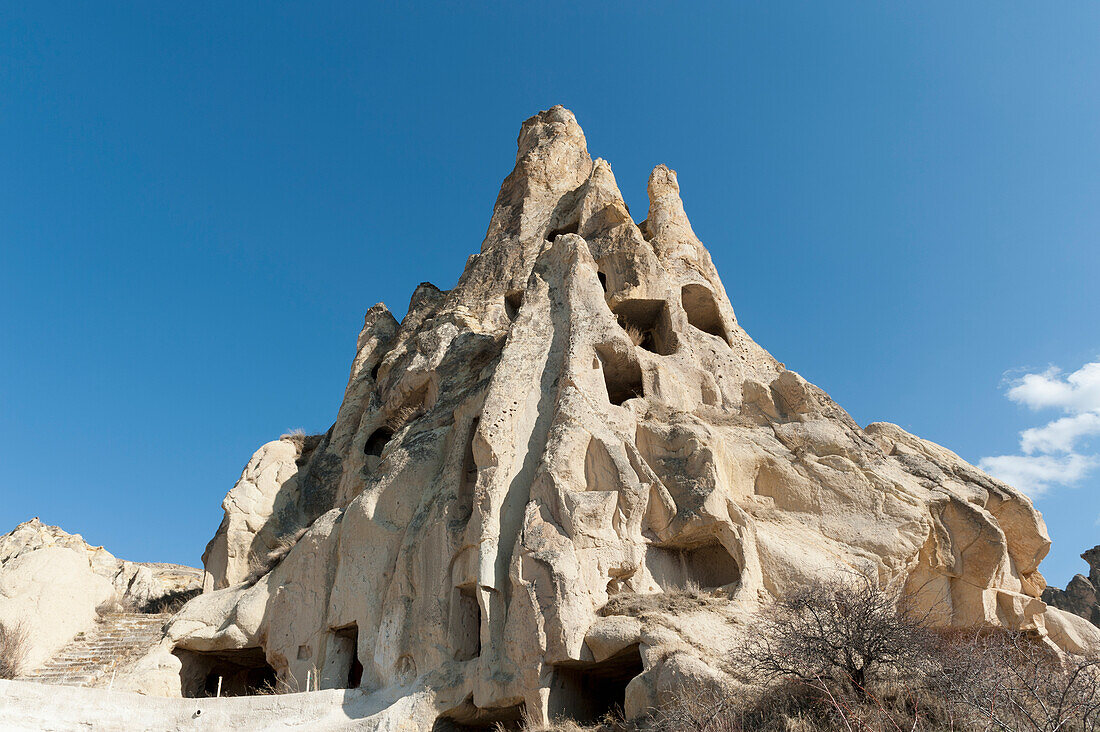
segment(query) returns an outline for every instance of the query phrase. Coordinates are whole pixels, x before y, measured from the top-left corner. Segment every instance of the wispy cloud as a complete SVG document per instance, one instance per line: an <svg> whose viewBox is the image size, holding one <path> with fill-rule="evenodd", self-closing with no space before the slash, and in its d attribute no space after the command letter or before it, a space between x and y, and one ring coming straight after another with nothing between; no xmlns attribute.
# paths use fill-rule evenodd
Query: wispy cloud
<svg viewBox="0 0 1100 732"><path fill-rule="evenodd" d="M1027 374L1013 382L1007 393L1008 398L1033 410L1059 409L1066 415L1050 421L1043 426L1026 429L1020 433L1020 449L1023 454L985 457L978 464L983 470L1036 498L1058 485L1074 485L1100 462L1100 457L1089 452L1090 438L1100 434L1100 362L1091 362L1066 376L1054 366L1040 373Z"/></svg>

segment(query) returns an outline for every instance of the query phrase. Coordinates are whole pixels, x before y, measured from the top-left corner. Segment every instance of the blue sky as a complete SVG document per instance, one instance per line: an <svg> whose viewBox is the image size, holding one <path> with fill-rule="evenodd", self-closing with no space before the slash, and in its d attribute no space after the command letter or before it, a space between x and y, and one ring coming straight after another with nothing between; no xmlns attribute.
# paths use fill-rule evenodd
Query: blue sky
<svg viewBox="0 0 1100 732"><path fill-rule="evenodd" d="M742 325L779 359L825 389L861 423L891 420L962 455L1023 477L1047 519L1055 544L1042 570L1058 585L1085 566L1076 555L1100 541L1099 453L1100 363L1100 136L1100 7L1094 4L948 3L483 4L253 3L42 3L0 6L0 528L37 515L127 558L195 563L221 518L220 502L256 446L293 427L323 432L335 418L364 310L381 300L401 315L417 282L451 287L483 237L499 184L512 167L519 124L536 111L561 102L577 113L593 153L610 161L631 210L644 217L647 173L662 161L678 171L688 214L715 261Z"/></svg>

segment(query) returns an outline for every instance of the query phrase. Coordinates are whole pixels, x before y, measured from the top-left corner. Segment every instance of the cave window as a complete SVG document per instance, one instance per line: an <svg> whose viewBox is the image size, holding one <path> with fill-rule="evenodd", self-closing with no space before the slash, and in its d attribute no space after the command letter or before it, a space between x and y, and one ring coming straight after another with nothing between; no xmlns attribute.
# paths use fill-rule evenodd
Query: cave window
<svg viewBox="0 0 1100 732"><path fill-rule="evenodd" d="M690 325L702 331L720 338L728 344L729 341L714 294L709 288L698 284L683 285L681 292L681 302Z"/></svg>
<svg viewBox="0 0 1100 732"><path fill-rule="evenodd" d="M386 445L394 435L393 431L388 427L384 426L378 428L369 436L364 445L364 453L366 456L366 469L371 472L376 471L383 461L381 457Z"/></svg>
<svg viewBox="0 0 1100 732"><path fill-rule="evenodd" d="M644 392L641 369L637 361L615 351L611 348L598 346L596 350L601 365L608 397L611 404L621 405L629 399L637 397L644 397Z"/></svg>
<svg viewBox="0 0 1100 732"><path fill-rule="evenodd" d="M506 314L510 321L515 319L522 305L524 292L517 290L507 294L504 299Z"/></svg>
<svg viewBox="0 0 1100 732"><path fill-rule="evenodd" d="M455 599L456 601L452 619L454 635L455 649L454 657L456 661L467 661L479 656L481 652L481 610L475 586L456 588Z"/></svg>
<svg viewBox="0 0 1100 732"><path fill-rule="evenodd" d="M393 431L386 427L380 427L373 432L367 440L365 444L364 451L367 456L380 457L382 454L385 446L393 435Z"/></svg>
<svg viewBox="0 0 1100 732"><path fill-rule="evenodd" d="M664 300L630 299L618 303L613 310L621 327L626 331L634 345L659 355L670 355L675 353L677 346L676 335L672 327L667 305Z"/></svg>
<svg viewBox="0 0 1100 732"><path fill-rule="evenodd" d="M692 547L652 547L647 551L646 562L651 573L663 589L681 589L693 586L703 589L715 589L738 583L741 573L739 565L722 544L716 541Z"/></svg>
<svg viewBox="0 0 1100 732"><path fill-rule="evenodd" d="M546 240L553 242L557 236L568 234L578 234L578 220L564 226L549 231L546 237Z"/></svg>
<svg viewBox="0 0 1100 732"><path fill-rule="evenodd" d="M458 494L458 514L460 519L465 521L472 515L474 490L476 485L478 470L473 451L473 444L480 421L480 417L476 417L471 421L467 436L464 451Z"/></svg>
<svg viewBox="0 0 1100 732"><path fill-rule="evenodd" d="M607 276L603 271L597 271L597 276L604 293L607 293L608 289Z"/></svg>
<svg viewBox="0 0 1100 732"><path fill-rule="evenodd" d="M641 674L644 669L638 645L633 645L600 662L572 662L555 665L549 700L549 711L552 718L566 717L584 725L596 724L607 715L624 708L626 688L632 679Z"/></svg>

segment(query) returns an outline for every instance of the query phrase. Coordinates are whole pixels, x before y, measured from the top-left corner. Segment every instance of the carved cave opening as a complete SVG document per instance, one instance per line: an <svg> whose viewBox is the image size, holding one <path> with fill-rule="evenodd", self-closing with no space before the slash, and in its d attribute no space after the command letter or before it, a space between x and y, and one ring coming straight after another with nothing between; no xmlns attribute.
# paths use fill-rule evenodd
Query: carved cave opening
<svg viewBox="0 0 1100 732"><path fill-rule="evenodd" d="M472 585L455 588L451 622L455 650L453 658L457 661L467 661L479 656L481 652L481 608L478 600L476 588Z"/></svg>
<svg viewBox="0 0 1100 732"><path fill-rule="evenodd" d="M466 438L457 498L458 498L457 517L464 522L472 515L473 507L474 491L476 486L478 471L478 466L475 459L473 446L480 420L480 417L474 417L470 424Z"/></svg>
<svg viewBox="0 0 1100 732"><path fill-rule="evenodd" d="M672 326L667 304L664 300L638 299L630 299L618 303L613 309L620 325L627 333L635 345L659 355L671 355L677 350L677 338Z"/></svg>
<svg viewBox="0 0 1100 732"><path fill-rule="evenodd" d="M681 292L681 302L687 316L689 324L702 331L720 338L729 345L729 338L722 321L718 305L713 292L707 287L697 284L683 285Z"/></svg>
<svg viewBox="0 0 1100 732"><path fill-rule="evenodd" d="M597 276L601 286L605 294L606 294L608 290L607 275L601 270L597 270Z"/></svg>
<svg viewBox="0 0 1100 732"><path fill-rule="evenodd" d="M364 452L367 457L366 464L368 470L372 472L377 469L381 461L381 456L386 445L394 435L393 430L386 426L383 426L378 428L369 436L364 445Z"/></svg>
<svg viewBox="0 0 1100 732"><path fill-rule="evenodd" d="M329 636L324 667L321 673L321 679L326 688L346 688L353 689L361 686L364 668L358 657L358 627L355 623L331 630Z"/></svg>
<svg viewBox="0 0 1100 732"><path fill-rule="evenodd" d="M515 320L521 307L523 302L524 294L522 290L516 290L505 295L504 300L506 314L509 320Z"/></svg>
<svg viewBox="0 0 1100 732"><path fill-rule="evenodd" d="M626 400L637 397L644 397L644 392L641 368L638 362L625 354L617 352L609 346L597 346L596 351L599 364L601 366L609 401L615 405L622 405Z"/></svg>
<svg viewBox="0 0 1100 732"><path fill-rule="evenodd" d="M646 555L646 565L656 581L664 590L685 588L693 586L703 589L716 589L739 583L741 575L740 566L723 545L716 540L708 543L687 547L670 547L650 546Z"/></svg>
<svg viewBox="0 0 1100 732"><path fill-rule="evenodd" d="M639 646L635 644L600 662L573 662L555 665L549 699L549 714L551 718L567 717L583 725L598 723L605 715L624 709L626 688L632 679L642 673L643 667Z"/></svg>
<svg viewBox="0 0 1100 732"><path fill-rule="evenodd" d="M546 238L547 241L554 242L557 236L568 234L578 234L579 220L575 220L565 225L551 230L547 233Z"/></svg>
<svg viewBox="0 0 1100 732"><path fill-rule="evenodd" d="M522 729L525 707L522 703L513 706L489 708L480 708L474 705L470 696L462 704L439 715L432 728L432 732L498 732L498 730L517 731Z"/></svg>
<svg viewBox="0 0 1100 732"><path fill-rule="evenodd" d="M182 696L189 698L215 697L218 693L219 679L221 683L221 696L245 696L271 692L277 684L277 672L268 664L263 648L251 648L209 652L176 649L172 652L181 660L180 680Z"/></svg>

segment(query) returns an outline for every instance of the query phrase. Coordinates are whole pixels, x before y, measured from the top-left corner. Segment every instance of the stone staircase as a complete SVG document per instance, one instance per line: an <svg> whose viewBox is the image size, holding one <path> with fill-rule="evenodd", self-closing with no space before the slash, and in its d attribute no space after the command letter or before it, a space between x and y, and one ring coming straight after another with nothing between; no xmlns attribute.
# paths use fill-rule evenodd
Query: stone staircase
<svg viewBox="0 0 1100 732"><path fill-rule="evenodd" d="M129 612L106 613L91 632L78 634L73 640L39 668L22 676L23 680L66 686L97 686L109 684L113 670L122 670L127 664L143 655L162 638L162 628L172 614L149 614Z"/></svg>

